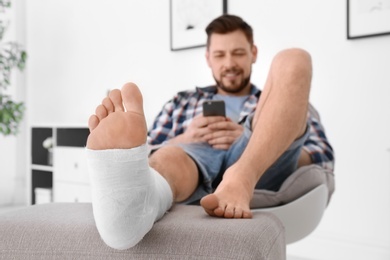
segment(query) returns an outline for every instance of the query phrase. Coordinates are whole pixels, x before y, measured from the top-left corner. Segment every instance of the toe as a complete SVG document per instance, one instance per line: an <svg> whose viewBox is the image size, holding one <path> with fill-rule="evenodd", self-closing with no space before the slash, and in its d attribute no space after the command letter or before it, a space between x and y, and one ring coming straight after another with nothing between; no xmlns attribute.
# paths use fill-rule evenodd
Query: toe
<svg viewBox="0 0 390 260"><path fill-rule="evenodd" d="M111 91L110 90L109 97L114 107L114 111L124 111L123 103L122 99L121 92L119 89L115 89Z"/></svg>
<svg viewBox="0 0 390 260"><path fill-rule="evenodd" d="M224 217L227 218L233 218L235 215L235 209L236 208L232 207L229 206L225 208Z"/></svg>
<svg viewBox="0 0 390 260"><path fill-rule="evenodd" d="M220 217L224 217L226 209L224 208L226 207L219 207L215 209L214 212L215 216Z"/></svg>
<svg viewBox="0 0 390 260"><path fill-rule="evenodd" d="M126 83L122 88L122 97L124 105L126 109L126 111L133 112L142 115L144 115L143 108L143 100L142 95L138 87L133 83Z"/></svg>
<svg viewBox="0 0 390 260"><path fill-rule="evenodd" d="M204 207L205 212L209 215L215 217L216 217L215 212L214 214L214 210L205 209Z"/></svg>
<svg viewBox="0 0 390 260"><path fill-rule="evenodd" d="M100 105L96 108L95 113L99 120L100 121L106 117L107 117L108 113L107 109L104 107L106 106Z"/></svg>
<svg viewBox="0 0 390 260"><path fill-rule="evenodd" d="M97 116L95 115L91 115L93 116L90 116L88 123L89 129L91 132L96 128L99 123L99 120Z"/></svg>
<svg viewBox="0 0 390 260"><path fill-rule="evenodd" d="M236 207L238 208L235 208L234 214L234 218L243 218L243 211L240 207Z"/></svg>
<svg viewBox="0 0 390 260"><path fill-rule="evenodd" d="M251 211L250 210L246 210L242 212L242 218L252 218L252 216L253 216Z"/></svg>
<svg viewBox="0 0 390 260"><path fill-rule="evenodd" d="M213 193L202 198L200 202L201 206L203 207L207 214L208 214L211 216L215 216L217 215L213 212L218 208L218 199Z"/></svg>
<svg viewBox="0 0 390 260"><path fill-rule="evenodd" d="M114 106L110 98L108 97L107 97L103 99L102 104L106 109L108 113L109 114L113 112L114 112L115 108L114 110Z"/></svg>

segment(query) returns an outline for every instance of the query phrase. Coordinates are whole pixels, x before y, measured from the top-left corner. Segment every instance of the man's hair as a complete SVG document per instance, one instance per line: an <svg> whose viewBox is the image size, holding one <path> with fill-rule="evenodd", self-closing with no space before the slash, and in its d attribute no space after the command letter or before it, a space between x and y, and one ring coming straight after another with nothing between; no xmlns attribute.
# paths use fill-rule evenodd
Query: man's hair
<svg viewBox="0 0 390 260"><path fill-rule="evenodd" d="M237 30L241 30L245 35L248 41L252 46L253 44L253 32L252 27L248 24L241 18L237 16L228 14L225 14L220 16L215 19L207 26L205 30L207 34L207 49L209 48L211 36L213 33L220 34L225 34L233 32Z"/></svg>

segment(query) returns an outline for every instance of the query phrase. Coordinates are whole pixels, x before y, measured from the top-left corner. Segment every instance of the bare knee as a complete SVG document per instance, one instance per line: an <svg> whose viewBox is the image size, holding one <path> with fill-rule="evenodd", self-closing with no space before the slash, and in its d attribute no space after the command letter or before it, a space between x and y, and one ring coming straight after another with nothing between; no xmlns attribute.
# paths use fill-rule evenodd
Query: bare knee
<svg viewBox="0 0 390 260"><path fill-rule="evenodd" d="M279 67L279 69L283 68L286 69L291 70L295 73L301 71L305 73L309 73L311 77L312 65L311 56L306 50L298 48L289 48L291 49L286 49L279 52L275 57L273 61L273 66Z"/></svg>
<svg viewBox="0 0 390 260"><path fill-rule="evenodd" d="M197 167L195 163L180 147L174 146L167 146L158 150L150 156L149 161L150 166L162 175L168 182L171 187L174 197L175 201L182 201L186 199L193 193L197 186L199 180Z"/></svg>
<svg viewBox="0 0 390 260"><path fill-rule="evenodd" d="M311 56L306 50L299 48L288 48L290 49L285 49L279 52L275 57L275 59L281 59L298 60L306 62L311 62Z"/></svg>
<svg viewBox="0 0 390 260"><path fill-rule="evenodd" d="M162 172L166 171L166 170L178 165L179 166L186 163L189 157L188 156L180 147L174 146L166 146L154 152L151 156L150 155L149 162L150 166L157 170Z"/></svg>

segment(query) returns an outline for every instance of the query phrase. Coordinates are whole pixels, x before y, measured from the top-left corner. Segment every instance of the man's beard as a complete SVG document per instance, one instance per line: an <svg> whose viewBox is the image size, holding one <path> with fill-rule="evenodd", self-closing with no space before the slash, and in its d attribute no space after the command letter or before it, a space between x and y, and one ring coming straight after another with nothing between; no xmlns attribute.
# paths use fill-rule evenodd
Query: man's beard
<svg viewBox="0 0 390 260"><path fill-rule="evenodd" d="M245 89L248 85L250 81L251 74L249 74L249 76L245 78L241 81L241 84L237 85L234 84L233 86L229 87L228 87L224 85L222 80L218 81L214 75L215 82L216 80L217 87L224 91L224 92L233 94L238 93Z"/></svg>

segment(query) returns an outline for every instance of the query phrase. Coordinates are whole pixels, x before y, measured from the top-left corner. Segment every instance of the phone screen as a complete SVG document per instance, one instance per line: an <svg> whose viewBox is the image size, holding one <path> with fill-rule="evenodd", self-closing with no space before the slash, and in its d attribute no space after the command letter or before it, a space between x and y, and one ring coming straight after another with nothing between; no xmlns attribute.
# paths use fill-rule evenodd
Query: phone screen
<svg viewBox="0 0 390 260"><path fill-rule="evenodd" d="M225 117L226 116L225 109L225 104L223 100L208 100L203 103L203 115L206 116L221 116Z"/></svg>

